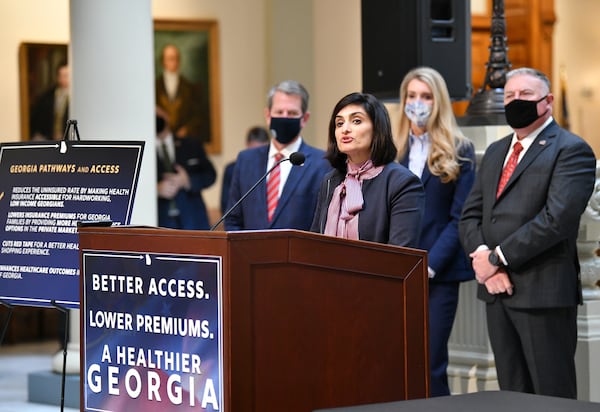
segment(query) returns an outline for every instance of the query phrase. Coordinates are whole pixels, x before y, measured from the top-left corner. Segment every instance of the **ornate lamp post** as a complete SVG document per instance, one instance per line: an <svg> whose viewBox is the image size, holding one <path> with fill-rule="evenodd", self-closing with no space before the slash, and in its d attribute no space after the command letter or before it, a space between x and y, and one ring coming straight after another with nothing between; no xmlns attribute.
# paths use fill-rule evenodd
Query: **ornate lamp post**
<svg viewBox="0 0 600 412"><path fill-rule="evenodd" d="M496 125L505 124L503 97L503 89L506 79L506 73L510 70L511 64L508 59L507 52L506 23L504 13L504 0L494 0L491 27L491 42L489 59L486 65L486 76L482 88L478 90L471 100L466 112L466 124L473 125Z"/></svg>

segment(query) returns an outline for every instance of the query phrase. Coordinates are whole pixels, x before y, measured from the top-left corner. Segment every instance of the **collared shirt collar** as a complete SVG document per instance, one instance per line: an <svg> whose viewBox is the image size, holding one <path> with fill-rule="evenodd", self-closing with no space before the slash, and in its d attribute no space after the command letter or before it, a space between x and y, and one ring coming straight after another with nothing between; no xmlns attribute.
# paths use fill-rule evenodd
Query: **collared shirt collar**
<svg viewBox="0 0 600 412"><path fill-rule="evenodd" d="M291 154L299 150L302 143L302 139L300 136L296 141L286 146L280 151L277 150L272 142L270 143L268 159L267 164L267 170L271 169L275 163L275 155L280 152L285 158L289 158ZM280 177L279 196L281 196L284 187L291 172L293 166L290 161L285 161L280 164Z"/></svg>
<svg viewBox="0 0 600 412"><path fill-rule="evenodd" d="M269 153L268 155L269 159L269 163L271 163L275 155L279 152L283 154L284 158L288 158L291 154L299 150L302 143L302 137L299 137L298 139L286 146L280 151L274 146L273 142L270 142Z"/></svg>
<svg viewBox="0 0 600 412"><path fill-rule="evenodd" d="M512 148L517 141L519 140L523 147L523 151L520 153L519 160L522 158L533 142L542 131L545 128L554 120L551 115L542 125L533 131L528 135L522 139L518 140L516 133L513 133L511 144L511 149L509 149L509 154L512 150Z"/></svg>
<svg viewBox="0 0 600 412"><path fill-rule="evenodd" d="M425 166L429 155L431 144L431 140L427 132L419 136L414 135L412 132L409 132L409 146L410 144L408 167L413 173L419 177L422 177Z"/></svg>
<svg viewBox="0 0 600 412"><path fill-rule="evenodd" d="M175 157L175 143L174 138L172 133L168 133L163 139L156 137L156 146L158 150L159 155L162 159L162 150L160 150L160 146L164 144L168 151L171 158L172 159L176 158Z"/></svg>
<svg viewBox="0 0 600 412"><path fill-rule="evenodd" d="M164 84L167 94L170 99L174 99L176 95L179 84L179 73L175 72L170 72L165 70L163 73Z"/></svg>

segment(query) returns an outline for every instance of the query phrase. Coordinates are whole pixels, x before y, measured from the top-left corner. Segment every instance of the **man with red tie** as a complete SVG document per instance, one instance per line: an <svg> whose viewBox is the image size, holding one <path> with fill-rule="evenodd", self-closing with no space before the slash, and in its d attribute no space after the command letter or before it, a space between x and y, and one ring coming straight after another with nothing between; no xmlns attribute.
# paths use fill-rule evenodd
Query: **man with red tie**
<svg viewBox="0 0 600 412"><path fill-rule="evenodd" d="M313 219L320 184L324 176L332 168L324 157L325 151L310 146L302 139L301 132L311 115L308 109L309 95L305 88L296 81L288 80L273 86L268 93L265 111L265 119L272 137L269 145L244 150L238 154L233 174L229 198L228 209L236 204L260 180L262 175L274 167L267 178L238 205L230 213L225 220L225 230L289 229L309 230ZM301 152L306 159L302 166L294 166L288 161L278 162L289 157L293 152Z"/></svg>
<svg viewBox="0 0 600 412"><path fill-rule="evenodd" d="M550 82L544 74L532 68L519 68L508 73L504 91L505 119L515 132L490 145L483 157L472 191L465 202L459 228L462 244L472 259L472 265L479 283L478 297L486 303L488 330L501 389L571 398L577 397L574 356L577 342L577 306L582 300L576 244L580 219L594 187L596 161L593 151L584 140L557 125L552 116L553 95L550 91Z"/></svg>

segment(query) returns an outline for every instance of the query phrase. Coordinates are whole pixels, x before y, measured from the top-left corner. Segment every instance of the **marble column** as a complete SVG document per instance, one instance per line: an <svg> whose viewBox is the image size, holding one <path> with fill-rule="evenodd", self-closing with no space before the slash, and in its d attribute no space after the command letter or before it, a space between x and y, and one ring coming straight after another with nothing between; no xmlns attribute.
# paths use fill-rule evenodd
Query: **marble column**
<svg viewBox="0 0 600 412"><path fill-rule="evenodd" d="M581 275L583 290L583 305L579 307L577 320L578 328L578 345L575 359L576 363L578 386L578 399L591 401L600 402L600 394L598 390L600 386L600 341L600 256L599 242L600 238L600 162L597 162L595 188L581 221L577 245L579 258L581 266Z"/></svg>
<svg viewBox="0 0 600 412"><path fill-rule="evenodd" d="M488 338L484 304L476 298L477 281L461 283L459 302L454 326L449 342L449 359L448 376L451 393L455 394L498 389L494 358ZM488 145L510 133L511 129L505 125L492 125L490 126L462 126L461 129L465 135L471 139L475 147L478 165Z"/></svg>
<svg viewBox="0 0 600 412"><path fill-rule="evenodd" d="M71 70L70 118L77 120L81 140L145 140L145 149L132 216L131 224L156 225L156 205L155 166L154 65L153 24L150 0L70 0L70 38L69 59ZM68 344L66 370L68 374L79 374L80 339L79 310L70 310L70 340ZM63 351L55 355L53 362L53 371L62 372Z"/></svg>

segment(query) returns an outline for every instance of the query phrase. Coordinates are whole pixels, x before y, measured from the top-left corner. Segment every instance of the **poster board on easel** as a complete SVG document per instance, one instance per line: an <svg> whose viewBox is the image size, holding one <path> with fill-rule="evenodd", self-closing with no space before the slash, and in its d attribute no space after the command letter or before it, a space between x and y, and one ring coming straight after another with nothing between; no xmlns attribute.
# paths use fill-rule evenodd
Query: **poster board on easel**
<svg viewBox="0 0 600 412"><path fill-rule="evenodd" d="M114 225L129 225L140 171L144 141L64 141L6 143L0 144L0 230L2 241L0 252L0 301L12 305L49 307L58 305L70 308L79 308L79 258L77 224L83 221L105 222Z"/></svg>

